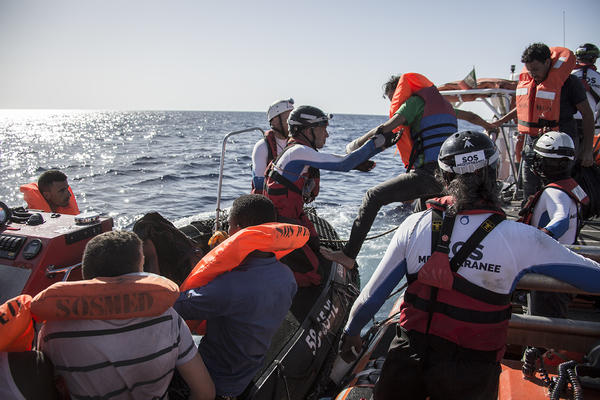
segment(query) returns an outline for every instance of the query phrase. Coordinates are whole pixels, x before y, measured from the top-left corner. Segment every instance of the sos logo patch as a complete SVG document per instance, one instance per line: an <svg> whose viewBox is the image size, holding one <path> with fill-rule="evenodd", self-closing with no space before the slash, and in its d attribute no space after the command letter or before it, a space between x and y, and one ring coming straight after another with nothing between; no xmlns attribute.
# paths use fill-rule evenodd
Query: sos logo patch
<svg viewBox="0 0 600 400"><path fill-rule="evenodd" d="M485 161L485 155L483 150L473 152L459 155L455 155L455 166L463 166L477 163L481 161Z"/></svg>

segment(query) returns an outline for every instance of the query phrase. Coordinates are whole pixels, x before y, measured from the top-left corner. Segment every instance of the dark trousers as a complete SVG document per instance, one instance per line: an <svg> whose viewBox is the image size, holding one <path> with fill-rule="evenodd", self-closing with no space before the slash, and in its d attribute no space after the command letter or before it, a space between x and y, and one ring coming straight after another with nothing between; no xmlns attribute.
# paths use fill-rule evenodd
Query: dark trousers
<svg viewBox="0 0 600 400"><path fill-rule="evenodd" d="M493 355L487 352L480 352L463 348L441 338L405 331L398 326L396 337L392 343L374 391L373 400L409 399L413 400L424 399L429 396L431 400L496 400L498 395L498 387L501 368L498 361L492 360Z"/></svg>
<svg viewBox="0 0 600 400"><path fill-rule="evenodd" d="M344 254L355 260L367 235L381 207L396 202L401 202L439 195L442 191L442 187L438 181L434 178L434 172L437 167L436 163L431 163L421 168L401 174L378 185L368 190L364 197L356 219L354 221L349 240L343 250Z"/></svg>

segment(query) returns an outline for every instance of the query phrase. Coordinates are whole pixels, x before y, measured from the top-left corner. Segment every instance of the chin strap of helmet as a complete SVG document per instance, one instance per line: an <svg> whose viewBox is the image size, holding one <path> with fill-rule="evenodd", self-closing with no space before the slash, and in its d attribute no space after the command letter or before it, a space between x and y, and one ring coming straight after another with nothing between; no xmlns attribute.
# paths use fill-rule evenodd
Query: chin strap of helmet
<svg viewBox="0 0 600 400"><path fill-rule="evenodd" d="M300 136L301 134L304 138L311 146L314 150L317 150L315 142L315 138L314 129L313 127L310 127L310 129L312 136L313 139L311 141L305 134L303 129L300 134Z"/></svg>

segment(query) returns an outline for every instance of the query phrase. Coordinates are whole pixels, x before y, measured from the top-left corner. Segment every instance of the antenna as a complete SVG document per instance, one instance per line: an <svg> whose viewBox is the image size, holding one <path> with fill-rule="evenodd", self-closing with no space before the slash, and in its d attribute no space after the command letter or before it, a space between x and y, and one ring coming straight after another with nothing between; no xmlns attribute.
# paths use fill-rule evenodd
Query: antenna
<svg viewBox="0 0 600 400"><path fill-rule="evenodd" d="M563 9L563 47L566 47L565 34L565 29L566 25L565 20L565 12Z"/></svg>

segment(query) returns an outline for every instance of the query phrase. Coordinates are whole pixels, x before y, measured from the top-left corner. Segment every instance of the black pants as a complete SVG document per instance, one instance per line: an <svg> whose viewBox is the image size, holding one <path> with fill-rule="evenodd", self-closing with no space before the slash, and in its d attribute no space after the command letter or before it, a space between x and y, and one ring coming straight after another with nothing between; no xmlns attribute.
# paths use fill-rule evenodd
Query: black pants
<svg viewBox="0 0 600 400"><path fill-rule="evenodd" d="M439 195L442 191L442 187L439 182L435 179L434 172L437 167L437 163L431 163L421 168L407 172L386 181L368 190L363 199L363 202L353 225L348 243L344 246L343 253L351 258L355 259L360 251L362 245L381 207L396 202L401 202Z"/></svg>
<svg viewBox="0 0 600 400"><path fill-rule="evenodd" d="M425 399L428 395L431 400L497 400L500 369L499 362L495 361L494 353L475 351L463 348L441 338L405 331L398 326L396 337L392 343L374 391L374 400L397 399Z"/></svg>

